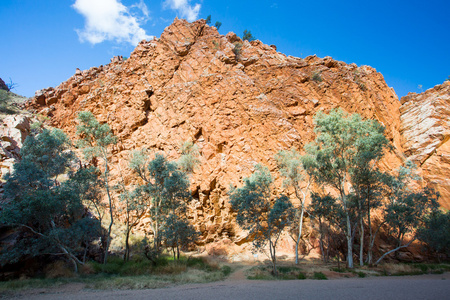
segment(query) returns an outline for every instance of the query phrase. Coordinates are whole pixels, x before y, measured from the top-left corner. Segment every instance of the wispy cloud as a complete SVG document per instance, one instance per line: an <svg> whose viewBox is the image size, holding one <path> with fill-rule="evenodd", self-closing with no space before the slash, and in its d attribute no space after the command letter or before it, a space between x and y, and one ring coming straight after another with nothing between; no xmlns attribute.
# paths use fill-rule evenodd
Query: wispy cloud
<svg viewBox="0 0 450 300"><path fill-rule="evenodd" d="M192 5L190 4L190 0L165 0L164 2L164 6L177 11L180 15L180 17L185 18L187 21L192 22L196 20L197 20L201 7L201 5L197 3L198 4Z"/></svg>
<svg viewBox="0 0 450 300"><path fill-rule="evenodd" d="M127 42L133 45L137 45L142 40L152 38L152 36L147 35L145 30L140 27L148 19L149 11L143 0L131 6L130 8L137 8L140 14L132 13L130 9L123 5L120 0L76 0L72 7L86 19L85 26L82 30L76 29L81 42L87 41L92 44L100 43L104 41Z"/></svg>

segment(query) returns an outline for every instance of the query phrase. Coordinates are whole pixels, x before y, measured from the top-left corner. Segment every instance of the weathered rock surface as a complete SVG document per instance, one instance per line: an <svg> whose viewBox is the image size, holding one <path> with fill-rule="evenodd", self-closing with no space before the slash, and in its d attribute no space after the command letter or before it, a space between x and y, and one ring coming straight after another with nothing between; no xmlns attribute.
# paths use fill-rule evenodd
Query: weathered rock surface
<svg viewBox="0 0 450 300"><path fill-rule="evenodd" d="M415 162L422 170L421 175L427 183L440 193L440 202L443 207L450 209L450 98L450 82L447 81L442 84L434 87L421 94L410 93L401 99L402 105L400 109L401 117L401 124L402 146L408 158Z"/></svg>
<svg viewBox="0 0 450 300"><path fill-rule="evenodd" d="M64 129L74 140L77 112L85 110L92 111L101 122L108 122L120 141L113 151L111 175L117 176L120 163L127 185L137 180L126 168L130 150L145 148L163 152L173 159L177 158L181 141L192 140L201 149L201 165L192 176L192 193L194 197L191 216L202 236L202 243L218 246L210 251L233 251L229 241L238 246L247 243L246 236L236 226L227 199L227 188L230 183L237 184L252 173L255 163L264 163L275 172L274 156L280 149L301 148L314 139L312 116L319 110L328 111L339 106L351 113L356 112L367 118L376 119L386 126L386 132L398 153L389 153L382 163L385 168L393 169L400 165L402 148L400 133L400 103L394 91L386 85L382 75L370 67L344 63L328 57L322 58L311 56L304 59L284 55L272 47L257 41L243 41L232 32L224 36L201 20L191 23L177 19L163 33L159 39L141 42L127 60L113 59L110 64L80 71L57 87L39 91L31 103L31 108L50 117L52 125ZM282 190L281 178L276 178L277 192Z"/></svg>
<svg viewBox="0 0 450 300"><path fill-rule="evenodd" d="M4 177L8 173L12 171L13 165L16 162L20 159L20 149L23 143L30 132L30 121L29 117L22 115L11 115L6 117L2 120L0 120L0 168L1 172L0 177Z"/></svg>
<svg viewBox="0 0 450 300"><path fill-rule="evenodd" d="M9 91L9 88L5 82L0 78L0 89L2 89L8 91Z"/></svg>

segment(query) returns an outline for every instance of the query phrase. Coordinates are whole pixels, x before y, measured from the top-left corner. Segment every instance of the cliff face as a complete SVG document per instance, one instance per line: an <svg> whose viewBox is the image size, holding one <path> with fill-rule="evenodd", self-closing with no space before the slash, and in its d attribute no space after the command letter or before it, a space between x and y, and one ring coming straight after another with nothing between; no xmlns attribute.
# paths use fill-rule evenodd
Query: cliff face
<svg viewBox="0 0 450 300"><path fill-rule="evenodd" d="M203 243L221 242L240 244L245 241L245 236L235 227L226 196L228 184L238 184L242 178L250 175L256 163L264 163L275 172L274 155L280 150L293 148L300 149L314 138L312 117L319 110L328 111L338 106L351 113L356 112L367 118L376 119L386 126L387 134L399 154L403 151L400 133L400 103L394 91L387 86L381 74L371 67L339 62L329 57L321 58L311 56L304 59L284 55L276 51L276 46L268 46L258 41L241 41L233 32L223 36L203 21L190 23L177 19L163 33L159 39L141 42L127 60L115 57L110 64L79 72L58 87L39 91L30 105L35 111L50 117L53 126L61 128L74 138L77 112L85 110L92 111L101 122L108 122L120 141L113 151L111 175L117 176L119 163L129 185L135 178L126 168L130 150L145 148L163 152L171 158L177 158L180 142L187 140L193 140L201 149L201 164L192 177L192 193L195 199L192 205L192 218L202 235ZM383 163L384 168L394 169L401 163L397 154L389 153ZM281 179L276 177L277 192L282 190Z"/></svg>
<svg viewBox="0 0 450 300"><path fill-rule="evenodd" d="M401 99L402 105L400 109L402 144L405 154L421 168L421 175L427 183L441 194L440 202L442 206L448 209L450 208L450 114L450 82L447 81L430 89L423 93L419 94L411 93Z"/></svg>

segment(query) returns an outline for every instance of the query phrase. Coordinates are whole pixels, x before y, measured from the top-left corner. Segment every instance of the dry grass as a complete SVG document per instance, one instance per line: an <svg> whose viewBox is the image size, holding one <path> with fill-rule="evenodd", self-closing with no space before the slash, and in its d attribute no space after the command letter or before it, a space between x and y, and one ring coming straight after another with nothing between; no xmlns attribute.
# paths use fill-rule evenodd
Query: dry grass
<svg viewBox="0 0 450 300"><path fill-rule="evenodd" d="M404 264L386 263L384 264L379 266L379 271L384 275L404 275L417 274L421 274L423 273L412 265Z"/></svg>
<svg viewBox="0 0 450 300"><path fill-rule="evenodd" d="M52 263L47 266L46 267L44 271L45 275L45 277L50 279L61 278L70 278L75 276L75 274L73 271L73 267L69 266L66 262L62 261L57 261L53 263Z"/></svg>

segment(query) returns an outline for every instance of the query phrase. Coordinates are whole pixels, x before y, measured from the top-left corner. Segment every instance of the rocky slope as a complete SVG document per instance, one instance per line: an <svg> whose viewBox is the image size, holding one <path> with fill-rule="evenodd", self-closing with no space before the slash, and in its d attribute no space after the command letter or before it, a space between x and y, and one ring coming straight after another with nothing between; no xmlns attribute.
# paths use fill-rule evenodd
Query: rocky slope
<svg viewBox="0 0 450 300"><path fill-rule="evenodd" d="M419 94L411 93L401 99L402 104L400 111L402 146L406 155L419 166L421 167L421 175L427 183L439 192L441 196L440 202L443 207L450 209L450 98L450 82L447 81L430 89L423 93Z"/></svg>
<svg viewBox="0 0 450 300"><path fill-rule="evenodd" d="M388 154L382 163L384 168L395 169L401 162L403 146L410 147L401 141L400 103L394 91L386 85L382 75L370 67L344 63L328 57L322 58L311 56L303 59L284 55L276 51L276 47L265 45L259 41L243 41L232 32L224 36L201 20L191 23L177 19L163 33L159 39L141 42L127 60L116 57L107 65L80 71L57 87L38 91L29 108L51 118L51 124L66 131L71 137L75 139L76 116L79 111L87 110L93 112L101 122L108 122L120 141L113 151L111 173L117 177L120 163L127 185L137 180L126 167L130 151L143 148L163 152L171 158L176 159L181 141L192 140L201 149L201 165L192 176L192 218L202 235L202 242L209 245L227 245L225 251L232 251L230 244L241 245L247 238L235 225L227 200L227 188L230 183L239 185L242 178L250 175L256 163L263 163L275 171L274 155L280 150L293 148L300 149L314 138L312 117L319 110L328 111L338 106L351 113L356 112L367 118L376 119L386 126L386 132L396 149ZM276 177L277 192L282 190L281 178Z"/></svg>

